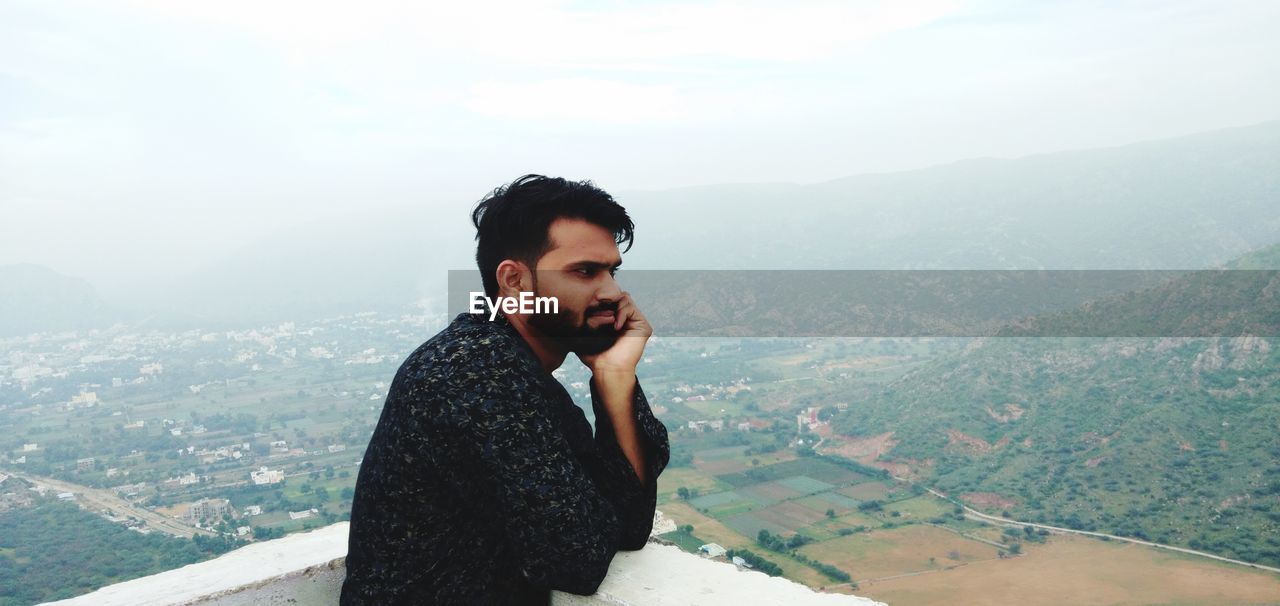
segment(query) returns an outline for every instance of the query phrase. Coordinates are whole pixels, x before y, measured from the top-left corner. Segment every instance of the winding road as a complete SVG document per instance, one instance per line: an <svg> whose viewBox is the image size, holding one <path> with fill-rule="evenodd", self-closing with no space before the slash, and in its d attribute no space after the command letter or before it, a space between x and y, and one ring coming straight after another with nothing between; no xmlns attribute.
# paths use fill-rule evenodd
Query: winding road
<svg viewBox="0 0 1280 606"><path fill-rule="evenodd" d="M1031 527L1061 534L1074 534L1125 542L1203 557L1228 563L1279 573L1280 568L1239 560L1228 558L1210 553L1132 538L1091 531L1078 530L993 516L976 510L931 488L915 483L935 496L962 507L966 518L994 525ZM913 483L904 478L893 476L896 480Z"/></svg>

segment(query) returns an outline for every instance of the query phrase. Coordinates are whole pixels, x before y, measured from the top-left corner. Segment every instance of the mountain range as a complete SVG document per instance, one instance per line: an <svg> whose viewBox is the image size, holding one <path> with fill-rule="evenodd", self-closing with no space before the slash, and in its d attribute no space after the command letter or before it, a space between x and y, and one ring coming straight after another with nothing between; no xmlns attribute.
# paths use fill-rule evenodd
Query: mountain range
<svg viewBox="0 0 1280 606"><path fill-rule="evenodd" d="M612 191L633 217L638 228L634 249L626 255L626 269L1194 269L1214 267L1248 251L1280 240L1280 120L1256 125L1108 148L1059 152L1012 159L975 159L911 171L860 175L814 184L728 184L654 191ZM113 294L107 303L129 313L97 319L97 304L61 296L57 280L22 282L15 271L0 272L0 286L7 294L7 335L133 317L157 326L238 326L372 310L394 312L421 300L444 301L447 269L474 269L474 232L468 217L473 201L467 200L447 217L425 205L376 210L328 222L304 224L182 275L156 276L128 288L96 286ZM46 300L67 311L45 316Z"/></svg>

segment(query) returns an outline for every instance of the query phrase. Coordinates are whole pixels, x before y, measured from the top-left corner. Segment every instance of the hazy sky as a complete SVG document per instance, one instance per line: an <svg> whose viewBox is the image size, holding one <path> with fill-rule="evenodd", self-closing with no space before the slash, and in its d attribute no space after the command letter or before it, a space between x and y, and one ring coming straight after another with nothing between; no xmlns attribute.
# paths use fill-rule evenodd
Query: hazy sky
<svg viewBox="0 0 1280 606"><path fill-rule="evenodd" d="M814 182L865 172L908 169L977 156L1013 157L1056 150L1121 144L1280 118L1280 3L1213 1L1089 2L546 2L271 2L267 0L75 2L0 0L0 263L33 262L97 282L112 276L166 271L211 259L301 221L347 215L372 207L413 204L443 207L464 226L462 210L498 184L530 171L592 179L612 192L729 182Z"/></svg>

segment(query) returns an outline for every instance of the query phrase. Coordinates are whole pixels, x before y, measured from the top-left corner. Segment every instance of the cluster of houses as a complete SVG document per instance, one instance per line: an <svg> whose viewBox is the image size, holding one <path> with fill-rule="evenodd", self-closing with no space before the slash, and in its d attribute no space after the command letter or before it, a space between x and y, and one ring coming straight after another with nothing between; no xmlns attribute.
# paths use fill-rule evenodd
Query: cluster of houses
<svg viewBox="0 0 1280 606"><path fill-rule="evenodd" d="M703 420L688 421L687 428L696 431L721 431L726 429L726 425L723 420ZM762 429L767 428L771 425L766 421L760 420L748 420L729 424L738 431L750 431L753 429Z"/></svg>
<svg viewBox="0 0 1280 606"><path fill-rule="evenodd" d="M211 527L215 525L226 517L234 518L249 517L262 514L262 506L255 505L246 507L243 513L238 513L228 499L203 498L188 505L186 511L179 516L180 519L197 527ZM235 532L236 536L244 536L252 533L252 527L248 525L241 525L236 527Z"/></svg>
<svg viewBox="0 0 1280 606"><path fill-rule="evenodd" d="M193 472L183 475L166 479L162 483L166 488L171 489L175 487L180 487L198 484L204 479ZM208 479L208 476L203 477Z"/></svg>
<svg viewBox="0 0 1280 606"><path fill-rule="evenodd" d="M672 390L679 394L692 394L699 392L695 395L679 395L671 397L671 401L676 403L687 402L696 402L723 399L726 395L733 395L740 391L751 391L751 386L746 384L751 381L750 377L743 377L726 386L706 384L694 385L683 384L675 386Z"/></svg>
<svg viewBox="0 0 1280 606"><path fill-rule="evenodd" d="M812 431L816 431L827 422L818 420L818 413L821 407L809 407L796 416L797 424L797 430L802 431L807 427ZM839 410L847 410L848 404L844 402L839 402L834 405Z"/></svg>
<svg viewBox="0 0 1280 606"><path fill-rule="evenodd" d="M199 458L201 464L208 464L227 459L238 460L247 455L252 454L251 449L251 444L247 442L242 442L212 449L206 448L197 451L191 446L179 450L179 455L193 455Z"/></svg>

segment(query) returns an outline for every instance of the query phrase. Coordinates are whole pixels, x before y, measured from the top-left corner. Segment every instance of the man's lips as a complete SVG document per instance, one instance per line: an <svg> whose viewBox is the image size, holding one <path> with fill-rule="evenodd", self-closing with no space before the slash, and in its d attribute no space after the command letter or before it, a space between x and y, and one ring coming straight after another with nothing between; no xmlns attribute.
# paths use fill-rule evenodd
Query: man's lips
<svg viewBox="0 0 1280 606"><path fill-rule="evenodd" d="M608 310L603 311L599 311L591 313L589 317L593 318L608 319L613 319L615 316L615 312Z"/></svg>

